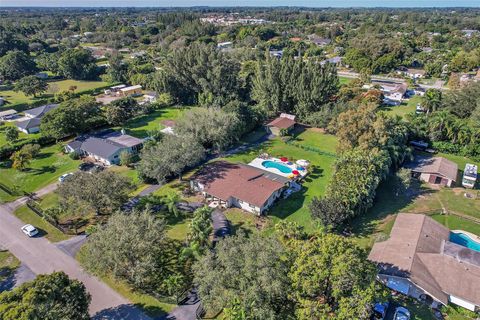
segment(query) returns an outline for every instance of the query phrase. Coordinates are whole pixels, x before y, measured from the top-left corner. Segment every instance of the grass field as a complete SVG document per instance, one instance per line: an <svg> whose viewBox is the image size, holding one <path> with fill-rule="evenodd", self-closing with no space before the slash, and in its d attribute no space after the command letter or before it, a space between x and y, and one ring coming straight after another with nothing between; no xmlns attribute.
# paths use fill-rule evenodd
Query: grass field
<svg viewBox="0 0 480 320"><path fill-rule="evenodd" d="M41 153L34 159L31 162L24 171L20 171L10 168L11 161L6 161L0 162L0 174L3 184L12 189L17 189L26 192L33 192L47 185L56 181L60 175L68 172L75 171L80 161L70 159L68 156L61 153L58 145L41 148ZM0 190L0 202L10 201L15 198Z"/></svg>
<svg viewBox="0 0 480 320"><path fill-rule="evenodd" d="M277 137L264 143L258 147L246 152L227 157L226 160L234 162L248 163L261 153L267 153L273 156L278 157L284 156L293 161L300 159L305 159L311 162L310 172L304 180L302 191L294 194L287 199L281 200L268 212L268 216L272 217L275 222L281 219L285 219L296 222L303 226L310 231L313 227L309 211L307 206L313 197L318 197L323 194L332 174L333 166L335 160L335 156L306 150L292 144L287 144ZM314 129L308 129L296 136L293 143L305 146L309 146L328 153L333 153L336 147L336 141L335 137L321 133Z"/></svg>
<svg viewBox="0 0 480 320"><path fill-rule="evenodd" d="M158 130L164 128L160 121L167 120L175 120L179 118L188 108L177 108L173 107L171 108L167 108L161 109L149 114L135 118L128 122L125 127L127 133L131 135L139 138L143 138L147 137L149 131Z"/></svg>
<svg viewBox="0 0 480 320"><path fill-rule="evenodd" d="M403 102L401 105L397 106L387 106L380 108L384 110L385 110L391 115L398 115L402 117L403 117L407 114L416 112L416 105L421 102L422 98L422 97L415 95L406 102Z"/></svg>
<svg viewBox="0 0 480 320"><path fill-rule="evenodd" d="M0 96L5 98L6 102L3 106L0 107L0 111L2 110L14 108L15 109L24 109L25 104L29 104L53 97L54 92L68 91L71 86L77 86L75 93L81 93L90 90L104 87L109 86L109 83L101 81L85 81L75 80L67 79L69 80L53 81L49 82L49 88L46 93L36 98L30 96L26 96L21 92L16 92L8 88L4 87L0 87Z"/></svg>
<svg viewBox="0 0 480 320"><path fill-rule="evenodd" d="M339 76L339 79L340 85L347 84L354 80L354 78L345 77L341 76Z"/></svg>

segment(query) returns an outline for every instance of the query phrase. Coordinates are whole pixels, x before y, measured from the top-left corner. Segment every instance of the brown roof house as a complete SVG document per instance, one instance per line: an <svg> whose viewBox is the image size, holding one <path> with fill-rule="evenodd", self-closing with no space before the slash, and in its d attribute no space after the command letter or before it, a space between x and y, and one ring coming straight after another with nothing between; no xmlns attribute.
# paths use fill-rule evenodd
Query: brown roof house
<svg viewBox="0 0 480 320"><path fill-rule="evenodd" d="M474 243L467 235L456 231L451 233L449 229L427 216L419 214L399 214L396 220L388 240L375 243L367 259L377 264L379 270L378 279L391 289L424 301L430 304L434 307L451 303L458 305L473 311L479 310L480 302L480 252L467 247L467 238Z"/></svg>
<svg viewBox="0 0 480 320"><path fill-rule="evenodd" d="M290 182L288 178L251 166L243 164L236 164L223 161L218 161L213 163L206 165L193 176L190 183L192 189L203 194L206 199L212 201L218 201L220 206L229 207L237 207L250 212L260 215L264 213L281 195L283 190Z"/></svg>
<svg viewBox="0 0 480 320"><path fill-rule="evenodd" d="M289 132L293 129L296 123L295 120L295 116L290 114L284 113L282 113L279 117L267 124L267 127L271 133L277 136L280 136L282 131L285 130Z"/></svg>
<svg viewBox="0 0 480 320"><path fill-rule="evenodd" d="M452 187L455 183L457 179L458 168L457 164L445 158L441 157L419 157L411 164L406 166L412 170L412 175L417 178L423 181L427 182L431 184L438 184L443 186Z"/></svg>

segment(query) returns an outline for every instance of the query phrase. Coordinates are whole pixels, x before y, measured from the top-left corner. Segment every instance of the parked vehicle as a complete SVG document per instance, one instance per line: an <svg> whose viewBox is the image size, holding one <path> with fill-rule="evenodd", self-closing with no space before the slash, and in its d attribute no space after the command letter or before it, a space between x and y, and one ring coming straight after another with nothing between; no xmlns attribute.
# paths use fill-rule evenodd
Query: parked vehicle
<svg viewBox="0 0 480 320"><path fill-rule="evenodd" d="M38 230L33 226L30 224L25 224L21 229L23 233L30 237L33 237L38 234Z"/></svg>
<svg viewBox="0 0 480 320"><path fill-rule="evenodd" d="M59 177L58 181L61 183L62 183L67 179L72 176L73 176L73 173L69 173L65 174Z"/></svg>
<svg viewBox="0 0 480 320"><path fill-rule="evenodd" d="M387 302L383 302L379 303L376 303L374 306L373 311L373 315L372 319L375 320L384 320L386 316L389 305L389 303Z"/></svg>
<svg viewBox="0 0 480 320"><path fill-rule="evenodd" d="M397 320L410 320L410 313L406 308L402 307L397 307L395 311L394 318L392 319Z"/></svg>

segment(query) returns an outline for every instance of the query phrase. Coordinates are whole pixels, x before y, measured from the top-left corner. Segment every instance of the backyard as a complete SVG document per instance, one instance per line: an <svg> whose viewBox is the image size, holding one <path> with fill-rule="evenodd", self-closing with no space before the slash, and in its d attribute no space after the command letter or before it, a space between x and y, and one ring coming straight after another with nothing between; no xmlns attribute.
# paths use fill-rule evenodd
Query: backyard
<svg viewBox="0 0 480 320"><path fill-rule="evenodd" d="M386 111L387 111L388 114L393 115L397 115L403 117L408 114L413 113L416 111L416 105L422 101L422 97L415 95L405 102L402 102L401 105L397 106L385 106L381 108Z"/></svg>
<svg viewBox="0 0 480 320"><path fill-rule="evenodd" d="M319 197L323 194L333 172L333 165L336 158L335 151L337 141L335 137L323 133L317 129L308 129L295 135L294 139L287 143L278 138L264 142L259 146L247 151L226 157L225 159L231 162L235 162L248 163L262 153L267 153L276 157L287 157L292 161L300 159L305 159L311 162L310 172L304 180L302 191L293 194L287 199L282 199L268 212L268 216L272 218L274 222L280 219L285 219L296 222L303 226L308 230L312 230L313 227L308 207L309 202L315 197Z"/></svg>
<svg viewBox="0 0 480 320"><path fill-rule="evenodd" d="M147 137L150 131L158 130L164 128L161 122L164 120L176 120L187 110L191 107L171 107L169 108L164 108L143 116L137 117L128 122L125 127L127 133L131 135L139 138L143 138Z"/></svg>
<svg viewBox="0 0 480 320"><path fill-rule="evenodd" d="M351 223L351 229L358 244L368 249L377 240L385 239L389 234L395 220L396 214L401 212L430 214L436 220L451 229L462 229L480 235L480 224L476 223L474 219L480 220L480 190L467 190L461 187L453 188L443 188L431 187L427 184L422 184L415 182L408 192L397 195L394 186L393 177L389 177L379 186L373 207L369 209L367 213L354 219ZM472 159L446 154L439 154L457 163L461 171L466 162L475 163ZM468 199L465 194L472 195ZM444 211L449 214L440 214Z"/></svg>

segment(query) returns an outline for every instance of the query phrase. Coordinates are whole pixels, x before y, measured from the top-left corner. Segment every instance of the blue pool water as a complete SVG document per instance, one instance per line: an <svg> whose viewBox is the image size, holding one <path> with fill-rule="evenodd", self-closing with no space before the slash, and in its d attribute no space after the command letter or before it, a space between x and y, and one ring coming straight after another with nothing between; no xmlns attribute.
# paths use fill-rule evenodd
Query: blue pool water
<svg viewBox="0 0 480 320"><path fill-rule="evenodd" d="M266 168L274 168L285 174L289 174L292 173L292 169L278 162L268 160L262 162L262 166L263 166Z"/></svg>
<svg viewBox="0 0 480 320"><path fill-rule="evenodd" d="M472 239L467 235L462 233L457 233L451 232L450 235L450 241L457 244L461 245L476 251L480 252L480 243L479 243Z"/></svg>

